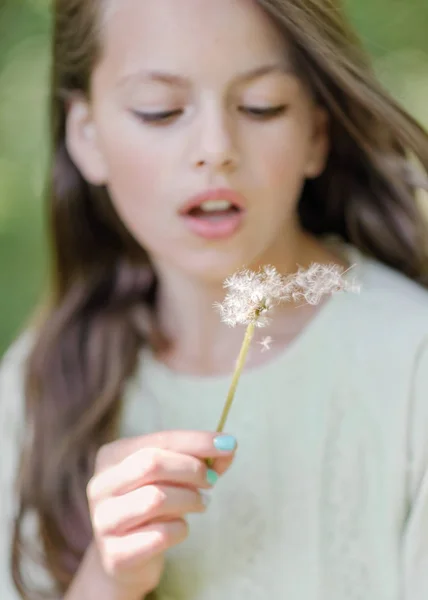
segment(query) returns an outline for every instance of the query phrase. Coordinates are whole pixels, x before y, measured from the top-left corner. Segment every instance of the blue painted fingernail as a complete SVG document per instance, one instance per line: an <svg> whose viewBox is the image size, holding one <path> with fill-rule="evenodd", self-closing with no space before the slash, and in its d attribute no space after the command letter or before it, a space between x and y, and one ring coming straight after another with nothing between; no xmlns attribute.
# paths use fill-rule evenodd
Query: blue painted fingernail
<svg viewBox="0 0 428 600"><path fill-rule="evenodd" d="M217 450L224 451L233 451L237 445L237 441L235 437L231 435L221 435L214 438L214 445Z"/></svg>
<svg viewBox="0 0 428 600"><path fill-rule="evenodd" d="M208 469L206 479L207 477L207 482L211 485L215 485L215 484L217 481L219 476L218 475L214 470L210 469Z"/></svg>

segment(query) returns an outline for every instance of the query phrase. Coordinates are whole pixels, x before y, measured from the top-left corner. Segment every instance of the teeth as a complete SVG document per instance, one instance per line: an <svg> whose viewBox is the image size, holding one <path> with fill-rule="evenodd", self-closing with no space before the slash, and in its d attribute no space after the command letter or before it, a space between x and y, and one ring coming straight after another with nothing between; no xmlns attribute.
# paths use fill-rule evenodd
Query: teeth
<svg viewBox="0 0 428 600"><path fill-rule="evenodd" d="M206 212L222 211L230 209L232 205L228 200L211 200L203 202L200 206L200 209Z"/></svg>

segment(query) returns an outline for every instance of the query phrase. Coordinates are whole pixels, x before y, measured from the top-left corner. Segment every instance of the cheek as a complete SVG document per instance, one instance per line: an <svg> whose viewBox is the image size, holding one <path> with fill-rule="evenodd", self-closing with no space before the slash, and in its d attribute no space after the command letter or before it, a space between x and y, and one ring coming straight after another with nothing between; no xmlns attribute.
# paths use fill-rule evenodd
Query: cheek
<svg viewBox="0 0 428 600"><path fill-rule="evenodd" d="M258 145L253 145L257 154L257 159L252 159L253 166L252 173L259 191L257 196L263 199L263 206L260 216L260 222L265 222L266 226L275 230L282 227L284 223L294 219L305 178L305 171L308 148L308 132L301 120L285 120L280 123L265 136L259 136Z"/></svg>
<svg viewBox="0 0 428 600"><path fill-rule="evenodd" d="M263 149L263 160L261 163L265 177L269 179L273 187L279 186L285 190L291 189L300 186L305 172L307 152L307 134L305 127L301 127L299 122L285 120L282 126L276 128L266 140L265 146Z"/></svg>
<svg viewBox="0 0 428 600"><path fill-rule="evenodd" d="M141 154L137 156L129 148L118 145L108 153L109 178L108 183L109 192L116 209L126 226L132 230L134 234L144 233L146 229L152 225L157 213L156 209L159 204L157 200L159 179L157 174L158 170L154 168L153 157L149 154L145 156Z"/></svg>
<svg viewBox="0 0 428 600"><path fill-rule="evenodd" d="M103 139L102 146L102 150L107 166L109 185L116 187L124 188L131 192L134 190L139 192L152 189L156 184L159 178L158 174L160 169L159 160L160 159L150 146L150 144L139 143L137 144L131 135L127 135L125 130L118 136L110 136Z"/></svg>
<svg viewBox="0 0 428 600"><path fill-rule="evenodd" d="M162 243L162 231L166 229L168 217L167 211L161 208L166 206L162 189L164 185L162 174L161 162L162 158L147 145L133 143L132 136L127 136L123 134L115 140L108 138L103 140L103 153L107 164L108 174L107 185L112 202L119 217L136 240L149 251L158 251L158 245Z"/></svg>
<svg viewBox="0 0 428 600"><path fill-rule="evenodd" d="M100 141L101 149L107 168L108 177L107 184L118 212L128 220L137 219L139 223L143 217L152 217L155 207L160 207L158 199L161 194L162 176L162 156L150 142L143 139L135 134L135 126L115 127L111 121L108 128L103 128L103 134Z"/></svg>

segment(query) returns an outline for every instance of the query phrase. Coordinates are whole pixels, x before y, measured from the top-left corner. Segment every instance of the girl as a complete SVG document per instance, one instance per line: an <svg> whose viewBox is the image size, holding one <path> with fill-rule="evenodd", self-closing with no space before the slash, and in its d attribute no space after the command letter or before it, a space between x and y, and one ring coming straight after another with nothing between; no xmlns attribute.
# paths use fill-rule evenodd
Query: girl
<svg viewBox="0 0 428 600"><path fill-rule="evenodd" d="M155 594L159 600L187 600L285 598L292 600L417 600L428 597L428 314L426 232L414 197L428 171L428 136L381 88L353 31L348 27L338 0L56 0L54 11L52 102L52 159L49 204L54 259L51 297L43 315L7 354L1 374L2 471L1 600L52 596L73 600L139 600ZM361 293L334 295L316 308L283 305L263 333L273 339L272 351L263 353L256 339L228 422L229 436L214 433L243 333L220 324L212 305L223 298L222 281L243 265L254 269L269 263L285 274L314 263L332 263L350 270L361 286Z"/></svg>

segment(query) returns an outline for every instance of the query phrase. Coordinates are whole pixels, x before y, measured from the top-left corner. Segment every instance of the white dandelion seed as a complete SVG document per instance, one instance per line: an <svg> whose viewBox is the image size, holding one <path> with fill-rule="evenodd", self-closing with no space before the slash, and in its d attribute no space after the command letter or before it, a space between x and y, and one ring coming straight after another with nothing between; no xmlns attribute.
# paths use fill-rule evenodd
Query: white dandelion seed
<svg viewBox="0 0 428 600"><path fill-rule="evenodd" d="M267 336L264 338L259 342L258 342L262 347L262 352L264 352L270 350L271 345L273 341L272 337L271 336Z"/></svg>
<svg viewBox="0 0 428 600"><path fill-rule="evenodd" d="M290 297L295 301L304 301L309 304L314 305L318 304L321 300L323 296L340 292L349 291L358 292L359 288L354 281L349 280L344 276L350 269L346 271L341 267L335 264L324 265L314 263L306 270L300 268L297 273L290 277L287 284Z"/></svg>

